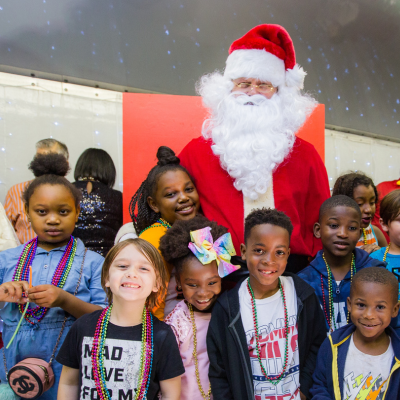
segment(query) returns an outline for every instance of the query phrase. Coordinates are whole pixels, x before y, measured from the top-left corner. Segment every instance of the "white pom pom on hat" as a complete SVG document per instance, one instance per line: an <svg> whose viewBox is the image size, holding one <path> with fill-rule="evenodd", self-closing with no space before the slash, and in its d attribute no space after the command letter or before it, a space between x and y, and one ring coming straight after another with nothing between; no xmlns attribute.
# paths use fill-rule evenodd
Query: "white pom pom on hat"
<svg viewBox="0 0 400 400"><path fill-rule="evenodd" d="M264 24L255 27L240 38L232 43L226 63L226 67L224 72L224 76L230 79L236 79L241 77L254 78L270 82L275 86L280 86L285 85L289 87L303 88L306 74L302 67L296 64L295 53L292 40L286 30L282 27L278 25L268 24Z"/></svg>

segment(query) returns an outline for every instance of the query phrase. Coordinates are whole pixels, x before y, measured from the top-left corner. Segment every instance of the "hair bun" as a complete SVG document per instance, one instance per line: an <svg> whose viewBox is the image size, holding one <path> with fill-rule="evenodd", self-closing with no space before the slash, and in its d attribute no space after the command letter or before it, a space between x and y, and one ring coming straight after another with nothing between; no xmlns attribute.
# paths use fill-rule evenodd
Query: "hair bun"
<svg viewBox="0 0 400 400"><path fill-rule="evenodd" d="M158 162L157 165L159 166L163 166L173 164L178 165L180 164L180 160L175 154L173 150L166 146L162 146L158 148L157 155Z"/></svg>
<svg viewBox="0 0 400 400"><path fill-rule="evenodd" d="M39 176L50 174L65 177L68 172L70 168L67 160L62 154L54 153L48 153L44 154L36 154L34 158L31 162L28 167L33 173L35 177L41 177Z"/></svg>

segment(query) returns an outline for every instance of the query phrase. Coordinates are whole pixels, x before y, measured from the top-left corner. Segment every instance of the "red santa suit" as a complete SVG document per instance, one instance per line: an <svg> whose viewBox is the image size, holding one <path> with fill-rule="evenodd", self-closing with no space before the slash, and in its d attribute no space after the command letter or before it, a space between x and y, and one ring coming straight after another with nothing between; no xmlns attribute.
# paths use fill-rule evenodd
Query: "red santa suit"
<svg viewBox="0 0 400 400"><path fill-rule="evenodd" d="M282 163L274 170L272 178L273 183L265 195L254 201L244 198L242 192L235 189L233 184L234 180L220 165L219 158L215 156L211 148L212 142L200 137L188 143L179 156L181 163L189 172L193 178L199 194L201 206L205 216L228 228L231 234L237 254L240 254L240 245L244 240L244 218L253 208L268 207L276 208L289 216L294 227L290 247L293 254L313 256L322 248L320 241L313 236L313 226L318 220L320 206L330 195L328 180L326 169L319 155L311 144L299 138L295 142L292 150Z"/></svg>
<svg viewBox="0 0 400 400"><path fill-rule="evenodd" d="M389 181L384 181L377 185L378 194L379 196L379 200L376 204L376 211L374 217L372 221L372 224L378 227L383 233L388 243L390 242L390 239L386 232L382 230L382 228L379 221L380 217L380 204L382 200L386 195L395 190L400 189L400 179L395 179L397 180Z"/></svg>

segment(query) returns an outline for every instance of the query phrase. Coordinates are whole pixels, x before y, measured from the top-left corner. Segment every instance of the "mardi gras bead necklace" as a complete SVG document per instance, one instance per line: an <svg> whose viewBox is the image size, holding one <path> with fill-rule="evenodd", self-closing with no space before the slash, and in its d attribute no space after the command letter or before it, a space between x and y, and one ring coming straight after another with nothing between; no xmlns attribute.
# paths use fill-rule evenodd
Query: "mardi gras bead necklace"
<svg viewBox="0 0 400 400"><path fill-rule="evenodd" d="M95 331L91 355L94 381L100 400L111 400L107 387L105 374L104 359L104 351L105 341L107 334L107 330L113 305L111 305L103 310L98 320ZM153 341L153 317L145 306L142 316L142 340L139 375L135 400L141 400L146 399L147 392L149 387L152 368L154 344Z"/></svg>
<svg viewBox="0 0 400 400"><path fill-rule="evenodd" d="M363 235L364 241L364 245L367 245L368 244L367 239L367 233L365 228L363 228Z"/></svg>
<svg viewBox="0 0 400 400"><path fill-rule="evenodd" d="M167 221L162 218L161 218L156 221L157 222L148 227L144 229L140 232L139 236L144 232L149 229L161 226L163 226L168 229L172 227L171 226Z"/></svg>
<svg viewBox="0 0 400 400"><path fill-rule="evenodd" d="M192 324L193 336L194 347L193 352L192 354L195 365L195 371L197 383L200 392L204 400L210 400L211 396L211 384L210 386L207 395L204 391L201 384L198 364L197 349L197 329L196 327L194 313L192 305L189 303L187 303L190 314L190 319Z"/></svg>
<svg viewBox="0 0 400 400"><path fill-rule="evenodd" d="M386 262L387 255L389 251L390 245L390 243L389 243L385 250L383 258L383 262Z"/></svg>
<svg viewBox="0 0 400 400"><path fill-rule="evenodd" d="M248 278L247 283L247 287L252 300L252 309L254 326L255 330L256 346L258 360L261 367L262 372L267 381L273 384L273 385L277 385L284 377L285 371L288 364L288 357L289 349L288 351L289 333L289 326L288 313L285 295L283 287L280 278L278 278L278 287L280 291L284 307L285 321L285 354L283 368L282 372L278 375L274 377L268 376L261 359L260 355L261 351L258 334L258 324L256 304L253 290L250 284L250 278Z"/></svg>
<svg viewBox="0 0 400 400"><path fill-rule="evenodd" d="M330 332L337 330L336 321L334 310L332 287L333 276L330 268L327 262L324 253L323 255L323 259L325 263L327 269L328 281L329 307L329 315L327 311L324 293L323 277L321 273L321 286L323 302L323 306L325 315L329 328ZM354 254L352 254L351 266L350 267L351 277L350 286L354 275L356 273L355 260ZM348 310L347 317L347 324L349 321L349 317L350 313ZM333 320L333 326L331 321Z"/></svg>
<svg viewBox="0 0 400 400"><path fill-rule="evenodd" d="M72 266L73 261L76 253L77 245L77 240L71 236L59 263L58 264L52 279L51 284L60 288L63 288ZM26 244L23 251L20 256L12 278L13 281L28 281L30 271L29 266L31 266L36 253L38 242L37 236ZM25 312L26 304L19 304L18 307L22 315L25 311L24 319L32 325L39 322L43 319L49 308L37 306L34 308L29 307ZM33 318L37 321L32 321L28 318Z"/></svg>

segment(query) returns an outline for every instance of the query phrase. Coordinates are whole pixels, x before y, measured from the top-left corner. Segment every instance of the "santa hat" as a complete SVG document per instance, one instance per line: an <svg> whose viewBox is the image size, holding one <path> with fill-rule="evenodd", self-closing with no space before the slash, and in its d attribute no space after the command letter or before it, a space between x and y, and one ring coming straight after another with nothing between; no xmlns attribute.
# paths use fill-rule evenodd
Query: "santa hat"
<svg viewBox="0 0 400 400"><path fill-rule="evenodd" d="M242 37L232 43L226 63L226 67L224 72L224 76L230 79L236 79L240 77L254 78L270 82L277 87L284 85L297 88L302 90L306 73L296 62L293 43L287 31L279 25L265 24L254 27Z"/></svg>

